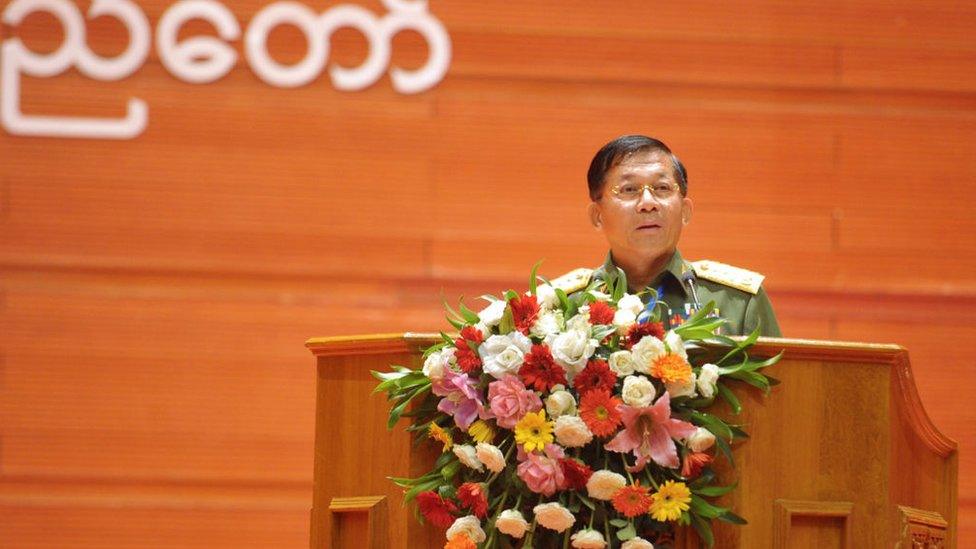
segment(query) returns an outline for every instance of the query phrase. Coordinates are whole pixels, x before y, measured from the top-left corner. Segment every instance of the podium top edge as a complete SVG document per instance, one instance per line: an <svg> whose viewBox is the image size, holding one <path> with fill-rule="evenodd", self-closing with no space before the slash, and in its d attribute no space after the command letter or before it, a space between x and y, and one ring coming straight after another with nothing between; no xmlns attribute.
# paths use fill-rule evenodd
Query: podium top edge
<svg viewBox="0 0 976 549"><path fill-rule="evenodd" d="M894 362L908 353L905 348L895 344L804 339L761 337L751 350L751 354L759 355L774 354L780 351L784 351L793 358L818 357L822 358L863 360L867 359ZM418 352L440 340L440 334L419 332L405 332L321 337L309 338L304 345L316 356L355 354L375 354L405 352Z"/></svg>

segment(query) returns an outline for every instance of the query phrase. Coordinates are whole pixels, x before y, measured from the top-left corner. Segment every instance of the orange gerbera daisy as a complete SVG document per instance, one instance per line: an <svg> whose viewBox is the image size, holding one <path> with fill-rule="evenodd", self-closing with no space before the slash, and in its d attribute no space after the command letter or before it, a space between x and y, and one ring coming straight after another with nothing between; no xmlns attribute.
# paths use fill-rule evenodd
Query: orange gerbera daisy
<svg viewBox="0 0 976 549"><path fill-rule="evenodd" d="M428 437L443 444L443 452L450 450L453 445L453 439L449 433L436 423L431 423L428 429Z"/></svg>
<svg viewBox="0 0 976 549"><path fill-rule="evenodd" d="M617 511L629 518L632 518L648 512L653 501L649 492L649 488L643 487L638 482L634 484L626 486L615 493L612 499L612 504Z"/></svg>
<svg viewBox="0 0 976 549"><path fill-rule="evenodd" d="M587 391L582 397L580 405L580 416L593 434L599 437L606 437L611 435L616 431L622 420L620 412L616 408L623 403L620 399L612 396L607 389Z"/></svg>
<svg viewBox="0 0 976 549"><path fill-rule="evenodd" d="M459 533L448 540L443 549L476 549L477 547L475 543L471 540L467 534L463 533Z"/></svg>
<svg viewBox="0 0 976 549"><path fill-rule="evenodd" d="M651 367L651 375L667 383L682 382L682 383L690 381L693 372L691 367L687 360L674 353L667 353L654 360Z"/></svg>

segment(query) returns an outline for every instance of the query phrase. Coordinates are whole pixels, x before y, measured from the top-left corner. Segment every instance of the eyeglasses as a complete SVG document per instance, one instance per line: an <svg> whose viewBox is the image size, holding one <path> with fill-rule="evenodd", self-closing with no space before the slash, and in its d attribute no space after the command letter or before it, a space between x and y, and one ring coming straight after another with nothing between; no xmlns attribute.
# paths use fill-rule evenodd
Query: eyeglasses
<svg viewBox="0 0 976 549"><path fill-rule="evenodd" d="M619 200L627 202L639 199L644 193L645 189L650 191L651 195L660 202L671 198L679 192L679 187L676 183L661 182L657 182L652 184L622 183L611 188L611 193Z"/></svg>

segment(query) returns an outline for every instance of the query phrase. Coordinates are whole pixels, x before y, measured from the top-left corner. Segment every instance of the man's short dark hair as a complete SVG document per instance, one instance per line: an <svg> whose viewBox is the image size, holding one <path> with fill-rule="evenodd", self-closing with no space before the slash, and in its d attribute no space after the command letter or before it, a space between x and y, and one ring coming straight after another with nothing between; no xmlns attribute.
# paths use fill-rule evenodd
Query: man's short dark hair
<svg viewBox="0 0 976 549"><path fill-rule="evenodd" d="M596 201L601 197L607 172L617 165L627 157L635 153L647 151L658 151L669 155L674 169L674 176L678 183L683 197L687 195L687 171L681 162L665 143L657 139L641 135L626 135L617 138L603 146L596 154L592 160L587 175L589 193L591 200Z"/></svg>

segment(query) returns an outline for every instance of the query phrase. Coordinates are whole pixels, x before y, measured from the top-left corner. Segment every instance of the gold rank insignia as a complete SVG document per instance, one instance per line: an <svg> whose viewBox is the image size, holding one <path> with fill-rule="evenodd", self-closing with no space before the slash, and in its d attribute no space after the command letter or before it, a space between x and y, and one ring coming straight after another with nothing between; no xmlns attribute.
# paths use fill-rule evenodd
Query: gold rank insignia
<svg viewBox="0 0 976 549"><path fill-rule="evenodd" d="M757 294L765 275L711 260L703 260L691 263L697 277L735 288L753 294Z"/></svg>
<svg viewBox="0 0 976 549"><path fill-rule="evenodd" d="M550 281L551 285L562 290L568 294L586 288L589 283L594 269L586 268L579 268L560 276Z"/></svg>

